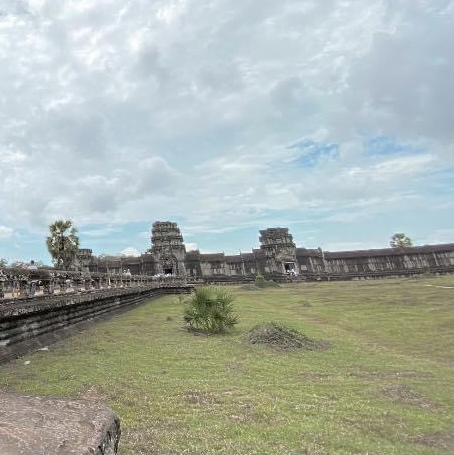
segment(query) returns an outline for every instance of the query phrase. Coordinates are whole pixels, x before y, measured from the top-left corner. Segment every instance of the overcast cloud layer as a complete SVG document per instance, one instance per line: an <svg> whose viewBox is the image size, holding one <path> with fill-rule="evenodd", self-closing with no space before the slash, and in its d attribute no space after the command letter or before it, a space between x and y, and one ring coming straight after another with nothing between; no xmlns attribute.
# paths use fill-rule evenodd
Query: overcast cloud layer
<svg viewBox="0 0 454 455"><path fill-rule="evenodd" d="M236 232L226 243L256 246L249 233L273 225L290 226L299 244L331 248L381 246L397 230L404 230L420 242L454 241L454 58L454 1L442 0L177 0L5 0L0 3L0 255L11 260L44 252L43 236L49 223L57 218L71 218L83 233L84 246L113 253L132 246L143 252L150 243L143 232L156 219L179 220L188 241L206 249L223 250L221 234L215 241L210 234ZM120 230L116 245L101 242Z"/></svg>

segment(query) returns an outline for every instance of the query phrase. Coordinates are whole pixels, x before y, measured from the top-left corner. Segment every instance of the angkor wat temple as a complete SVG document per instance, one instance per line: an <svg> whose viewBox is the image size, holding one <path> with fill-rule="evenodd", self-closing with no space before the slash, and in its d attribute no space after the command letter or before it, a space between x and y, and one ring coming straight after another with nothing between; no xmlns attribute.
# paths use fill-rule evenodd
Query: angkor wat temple
<svg viewBox="0 0 454 455"><path fill-rule="evenodd" d="M211 281L229 281L249 279L260 273L270 279L280 280L294 278L311 280L330 279L349 279L394 276L405 276L426 273L454 273L454 244L433 245L403 248L393 248L353 251L330 252L319 249L297 248L287 228L272 228L260 231L260 248L247 253L235 255L225 255L224 253L204 254L199 251L186 251L183 238L177 224L173 222L154 222L151 235L151 248L139 257L112 257L100 259L92 256L89 249L81 250L79 259L82 268L93 272L116 273L127 270L133 274L151 275L164 274Z"/></svg>

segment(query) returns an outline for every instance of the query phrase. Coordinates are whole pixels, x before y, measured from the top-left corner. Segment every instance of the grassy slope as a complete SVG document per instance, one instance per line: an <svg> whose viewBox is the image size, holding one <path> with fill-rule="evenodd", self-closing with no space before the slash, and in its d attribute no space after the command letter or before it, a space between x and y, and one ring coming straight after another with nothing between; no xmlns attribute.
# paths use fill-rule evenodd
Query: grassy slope
<svg viewBox="0 0 454 455"><path fill-rule="evenodd" d="M454 305L454 290L425 286L432 285L454 286L454 277L432 279L304 284L255 292L235 290L240 323L232 335L214 337L195 336L179 329L181 308L176 297L166 297L98 325L91 330L51 347L49 352L39 352L0 368L0 388L22 392L76 396L103 401L120 414L123 431L120 454L162 453L291 454L311 453L448 454L454 451ZM279 320L313 337L331 342L332 349L313 352L277 352L262 346L250 346L244 340L246 331L259 321Z"/></svg>

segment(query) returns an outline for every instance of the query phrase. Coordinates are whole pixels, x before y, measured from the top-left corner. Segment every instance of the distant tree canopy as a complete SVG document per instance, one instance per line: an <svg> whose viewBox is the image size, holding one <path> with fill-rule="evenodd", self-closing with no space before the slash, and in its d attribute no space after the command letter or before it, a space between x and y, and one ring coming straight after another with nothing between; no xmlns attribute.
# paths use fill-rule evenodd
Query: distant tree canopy
<svg viewBox="0 0 454 455"><path fill-rule="evenodd" d="M2 258L0 258L0 267L6 267L8 265L8 261L6 259Z"/></svg>
<svg viewBox="0 0 454 455"><path fill-rule="evenodd" d="M393 248L401 248L410 247L413 245L411 240L406 234L402 233L395 233L391 238L390 242L390 246Z"/></svg>
<svg viewBox="0 0 454 455"><path fill-rule="evenodd" d="M68 270L73 264L76 258L77 252L79 248L79 239L77 235L77 230L73 225L71 220L58 220L49 226L50 234L46 241L48 250L52 257L54 265L57 269L64 269Z"/></svg>

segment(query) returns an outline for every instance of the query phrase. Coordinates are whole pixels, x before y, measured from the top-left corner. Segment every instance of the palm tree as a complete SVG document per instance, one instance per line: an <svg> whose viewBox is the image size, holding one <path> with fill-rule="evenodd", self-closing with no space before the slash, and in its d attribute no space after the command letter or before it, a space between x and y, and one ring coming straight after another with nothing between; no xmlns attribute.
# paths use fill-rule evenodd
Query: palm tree
<svg viewBox="0 0 454 455"><path fill-rule="evenodd" d="M57 269L64 269L68 270L74 262L79 246L79 239L76 234L77 230L73 225L71 220L58 220L49 226L50 234L46 241L49 253L50 253L53 259L54 265Z"/></svg>
<svg viewBox="0 0 454 455"><path fill-rule="evenodd" d="M186 304L184 315L184 320L192 328L196 328L210 334L223 333L233 328L238 322L238 318L234 311L233 306L234 296L221 287L209 286L201 286L194 289Z"/></svg>

